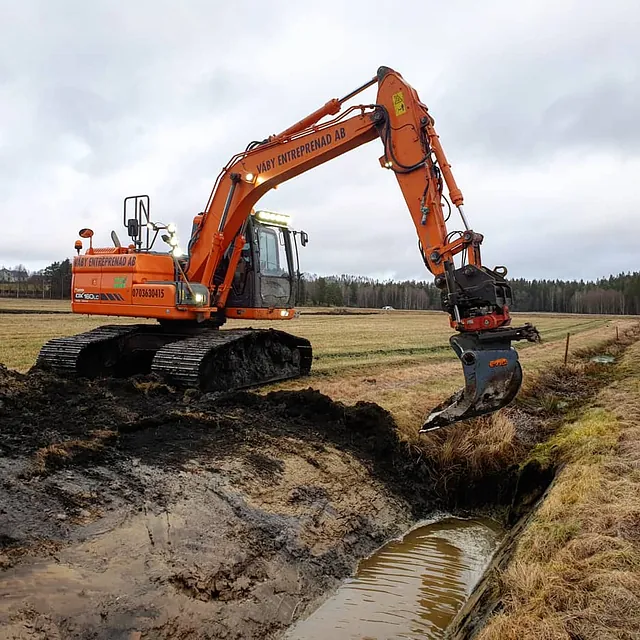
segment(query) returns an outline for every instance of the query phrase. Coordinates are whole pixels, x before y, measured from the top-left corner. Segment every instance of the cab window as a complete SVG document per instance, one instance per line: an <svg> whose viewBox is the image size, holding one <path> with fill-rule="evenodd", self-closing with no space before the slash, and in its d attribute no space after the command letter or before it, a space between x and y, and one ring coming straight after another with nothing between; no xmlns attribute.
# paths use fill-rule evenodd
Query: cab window
<svg viewBox="0 0 640 640"><path fill-rule="evenodd" d="M262 227L259 230L260 268L262 274L273 276L285 276L289 273L286 268L286 254L284 254L284 249L281 245L279 234L275 229Z"/></svg>

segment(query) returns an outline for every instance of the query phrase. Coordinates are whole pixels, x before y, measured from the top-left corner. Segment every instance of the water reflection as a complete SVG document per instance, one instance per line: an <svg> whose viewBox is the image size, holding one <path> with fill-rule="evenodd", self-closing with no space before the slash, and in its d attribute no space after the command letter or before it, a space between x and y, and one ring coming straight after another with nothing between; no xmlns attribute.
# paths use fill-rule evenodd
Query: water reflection
<svg viewBox="0 0 640 640"><path fill-rule="evenodd" d="M464 602L488 563L499 542L503 532L496 522L486 519L461 520L454 517L413 529L401 540L390 542L369 558L361 562L355 577L340 587L336 594L306 620L298 624L287 637L300 640L393 639L441 639L444 631Z"/></svg>

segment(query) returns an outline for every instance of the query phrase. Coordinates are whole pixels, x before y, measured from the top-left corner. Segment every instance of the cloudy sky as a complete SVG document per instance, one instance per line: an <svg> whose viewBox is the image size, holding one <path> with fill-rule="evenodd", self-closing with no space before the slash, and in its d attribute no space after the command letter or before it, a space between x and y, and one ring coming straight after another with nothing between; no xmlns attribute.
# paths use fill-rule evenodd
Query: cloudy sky
<svg viewBox="0 0 640 640"><path fill-rule="evenodd" d="M164 0L0 0L0 266L23 263L33 270L72 254L79 227L93 227L99 244L107 244L111 228L120 229L123 196L148 192L154 219L176 222L184 243L192 216L203 209L220 166L249 142L280 131L334 97L340 97L373 76L381 64L397 69L427 103L465 199L472 228L485 234L484 260L487 265L506 264L512 277L587 278L640 269L640 3L629 0L484 0L368 2ZM400 278L426 278L414 230L393 175L378 166L381 144L375 141L281 186L261 200L265 207L288 213L312 237L302 256L304 270L321 274L341 273ZM373 101L375 88L355 100Z"/></svg>

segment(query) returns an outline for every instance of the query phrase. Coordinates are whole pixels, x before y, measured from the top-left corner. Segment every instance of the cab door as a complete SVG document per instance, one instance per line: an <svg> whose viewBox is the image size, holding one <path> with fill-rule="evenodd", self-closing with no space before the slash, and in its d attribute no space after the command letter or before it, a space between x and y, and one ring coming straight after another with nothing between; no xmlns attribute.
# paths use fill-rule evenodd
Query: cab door
<svg viewBox="0 0 640 640"><path fill-rule="evenodd" d="M255 236L257 237L259 285L257 293L257 306L281 308L293 306L293 270L290 239L290 231L286 228L256 223Z"/></svg>

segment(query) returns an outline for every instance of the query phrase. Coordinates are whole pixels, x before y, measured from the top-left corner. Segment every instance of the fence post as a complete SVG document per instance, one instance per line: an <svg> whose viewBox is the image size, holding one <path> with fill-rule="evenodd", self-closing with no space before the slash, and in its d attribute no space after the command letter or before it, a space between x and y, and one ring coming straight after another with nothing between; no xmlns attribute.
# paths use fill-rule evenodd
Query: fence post
<svg viewBox="0 0 640 640"><path fill-rule="evenodd" d="M567 366L568 358L569 346L570 338L570 334L569 332L567 333L564 360L564 364L565 368Z"/></svg>
<svg viewBox="0 0 640 640"><path fill-rule="evenodd" d="M619 328L617 324L616 327L616 342L619 342Z"/></svg>

